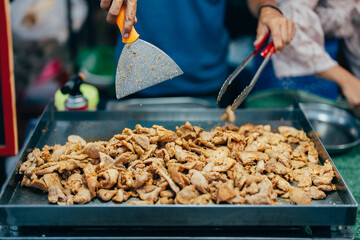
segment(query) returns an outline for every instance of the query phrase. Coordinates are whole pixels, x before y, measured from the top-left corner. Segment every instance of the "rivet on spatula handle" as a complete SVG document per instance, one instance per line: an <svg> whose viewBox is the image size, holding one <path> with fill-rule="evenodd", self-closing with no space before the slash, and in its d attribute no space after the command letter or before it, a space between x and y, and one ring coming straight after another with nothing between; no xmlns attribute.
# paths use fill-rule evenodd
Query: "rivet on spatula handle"
<svg viewBox="0 0 360 240"><path fill-rule="evenodd" d="M121 9L119 14L116 20L116 22L122 34L123 30L125 17L125 7L124 5ZM136 31L134 27L132 27L131 31L128 38L126 39L122 38L123 43L132 43L136 41L139 37L140 36Z"/></svg>

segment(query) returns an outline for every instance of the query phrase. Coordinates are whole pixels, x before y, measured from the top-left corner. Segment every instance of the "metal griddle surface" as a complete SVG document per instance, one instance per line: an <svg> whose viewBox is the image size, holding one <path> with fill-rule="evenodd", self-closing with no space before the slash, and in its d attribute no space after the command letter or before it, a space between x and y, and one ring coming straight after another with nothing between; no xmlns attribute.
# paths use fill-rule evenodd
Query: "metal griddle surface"
<svg viewBox="0 0 360 240"><path fill-rule="evenodd" d="M288 201L279 199L280 204L275 206L261 205L211 205L207 206L191 205L131 206L111 202L106 202L96 199L85 205L60 206L48 204L47 193L34 189L19 186L22 178L17 172L18 167L25 160L29 151L35 147L41 148L45 145L64 144L67 140L67 136L72 134L81 135L86 141L109 140L114 134L119 133L125 128L134 129L136 124L140 124L146 127L150 127L156 124L172 130L188 121L207 130L225 124L219 120L224 110L216 109L177 109L173 111L154 110L113 112L54 112L50 106L43 114L34 132L20 156L17 166L2 192L0 198L0 222L5 225L30 226L175 226L299 226L309 225L314 226L352 225L356 222L357 204L336 168L336 183L338 190L330 193L324 200L313 200L311 205L307 206L290 205ZM251 110L245 109L236 111L237 125L249 123L258 124L269 124L274 128L283 125L292 126L305 131L313 140L319 153L321 161L330 158L326 152L300 109L276 110Z"/></svg>

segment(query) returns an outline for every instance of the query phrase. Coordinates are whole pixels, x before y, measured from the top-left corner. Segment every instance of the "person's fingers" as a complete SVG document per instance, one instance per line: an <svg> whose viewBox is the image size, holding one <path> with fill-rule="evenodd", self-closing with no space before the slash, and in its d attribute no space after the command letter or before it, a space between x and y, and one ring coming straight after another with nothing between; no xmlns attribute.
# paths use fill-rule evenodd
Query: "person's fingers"
<svg viewBox="0 0 360 240"><path fill-rule="evenodd" d="M284 23L280 25L281 37L284 44L285 45L289 43L290 41L290 35L288 27L287 22L284 22Z"/></svg>
<svg viewBox="0 0 360 240"><path fill-rule="evenodd" d="M107 21L110 23L115 23L116 20L120 12L121 8L123 4L123 0L113 0L109 10L108 13L107 17Z"/></svg>
<svg viewBox="0 0 360 240"><path fill-rule="evenodd" d="M294 28L294 23L292 21L288 20L286 20L282 26L281 30L282 32L282 36L284 44L284 46L285 46L290 43L294 36L295 31Z"/></svg>
<svg viewBox="0 0 360 240"><path fill-rule="evenodd" d="M275 48L276 53L278 53L282 51L284 47L284 44L282 39L281 26L278 21L272 21L270 25L269 23L269 27L271 34L272 38Z"/></svg>
<svg viewBox="0 0 360 240"><path fill-rule="evenodd" d="M123 36L126 40L128 38L131 30L135 21L136 16L137 2L136 0L127 0L127 4L125 14L125 19L123 32Z"/></svg>
<svg viewBox="0 0 360 240"><path fill-rule="evenodd" d="M259 23L257 28L257 32L256 39L254 42L255 47L257 45L258 45L268 32L268 30L267 28L264 24L260 23Z"/></svg>
<svg viewBox="0 0 360 240"><path fill-rule="evenodd" d="M112 0L101 0L100 3L100 8L107 11L110 7Z"/></svg>
<svg viewBox="0 0 360 240"><path fill-rule="evenodd" d="M290 26L288 27L291 29L290 34L290 41L292 41L294 39L296 31L296 26L294 22L293 21L289 21Z"/></svg>

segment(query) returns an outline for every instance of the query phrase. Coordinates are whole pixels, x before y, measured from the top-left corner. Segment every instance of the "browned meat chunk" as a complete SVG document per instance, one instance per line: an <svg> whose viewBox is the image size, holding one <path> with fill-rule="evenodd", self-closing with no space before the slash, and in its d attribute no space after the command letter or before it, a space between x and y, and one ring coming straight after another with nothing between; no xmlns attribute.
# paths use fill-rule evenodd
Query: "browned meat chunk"
<svg viewBox="0 0 360 240"><path fill-rule="evenodd" d="M230 181L224 182L226 183L220 182L216 184L216 188L218 189L217 194L217 203L223 202L224 201L228 201L236 196L235 190L234 188L234 184L232 180L228 180Z"/></svg>
<svg viewBox="0 0 360 240"><path fill-rule="evenodd" d="M104 201L109 201L114 197L117 192L117 190L113 190L99 189L98 193L97 191L97 196Z"/></svg>
<svg viewBox="0 0 360 240"><path fill-rule="evenodd" d="M89 189L92 197L95 197L98 188L97 175L94 169L94 166L90 164L89 164L83 169L86 182Z"/></svg>
<svg viewBox="0 0 360 240"><path fill-rule="evenodd" d="M194 128L187 120L184 125L179 128L176 133L177 133L178 136L185 139L185 140L192 139L196 138L197 137L197 133L196 133Z"/></svg>
<svg viewBox="0 0 360 240"><path fill-rule="evenodd" d="M197 161L199 158L196 154L189 151L183 149L179 146L175 146L175 157L178 161L182 162L191 161Z"/></svg>
<svg viewBox="0 0 360 240"><path fill-rule="evenodd" d="M84 204L90 202L92 198L91 194L88 188L84 187L82 187L77 193L74 197L73 201L76 203L80 204Z"/></svg>
<svg viewBox="0 0 360 240"><path fill-rule="evenodd" d="M177 134L174 131L168 130L162 127L158 126L154 126L155 129L156 127L157 133L159 138L158 139L159 142L173 142L177 138Z"/></svg>
<svg viewBox="0 0 360 240"><path fill-rule="evenodd" d="M125 164L129 163L138 159L138 155L131 152L127 152L120 154L116 157L114 163L115 161L115 166L118 163Z"/></svg>
<svg viewBox="0 0 360 240"><path fill-rule="evenodd" d="M82 175L79 173L75 173L70 176L69 175L67 182L66 180L65 186L64 184L65 189L69 189L71 192L75 194L75 193L79 192L80 188L83 186L83 182Z"/></svg>
<svg viewBox="0 0 360 240"><path fill-rule="evenodd" d="M161 191L160 194L161 197L164 198L171 198L175 196L174 192L173 192L169 190L164 190L166 191Z"/></svg>
<svg viewBox="0 0 360 240"><path fill-rule="evenodd" d="M160 165L157 168L157 173L166 180L169 184L169 185L174 192L177 193L180 191L179 187L177 186L168 174L165 168Z"/></svg>
<svg viewBox="0 0 360 240"><path fill-rule="evenodd" d="M105 148L101 144L95 143L89 143L84 147L83 152L86 154L91 158L95 159L100 157L100 152L104 153L105 152Z"/></svg>
<svg viewBox="0 0 360 240"><path fill-rule="evenodd" d="M174 202L175 201L171 198L163 197L161 197L156 204L162 204L160 205L165 204L173 204Z"/></svg>
<svg viewBox="0 0 360 240"><path fill-rule="evenodd" d="M260 152L249 152L243 151L245 152L237 152L237 158L242 161L243 164L246 165L253 164L256 162L254 161L262 160L266 161L270 158L269 157L267 154Z"/></svg>
<svg viewBox="0 0 360 240"><path fill-rule="evenodd" d="M133 138L136 143L142 148L145 150L149 150L150 146L150 139L145 135L133 135Z"/></svg>
<svg viewBox="0 0 360 240"><path fill-rule="evenodd" d="M291 188L290 193L290 199L291 203L292 203L300 205L309 205L311 202L311 195L303 190L299 188Z"/></svg>
<svg viewBox="0 0 360 240"><path fill-rule="evenodd" d="M118 170L112 169L108 169L98 174L99 182L99 186L100 188L111 189L117 182L117 181L119 174Z"/></svg>
<svg viewBox="0 0 360 240"><path fill-rule="evenodd" d="M234 122L236 121L236 117L234 112L231 110L231 106L229 106L231 105L227 106L225 113L221 116L221 121L227 121Z"/></svg>
<svg viewBox="0 0 360 240"><path fill-rule="evenodd" d="M86 145L86 141L81 137L77 135L69 135L67 139L68 139L68 143L69 142L75 143L80 142L81 145L84 146Z"/></svg>
<svg viewBox="0 0 360 240"><path fill-rule="evenodd" d="M271 172L273 172L280 175L284 175L288 173L289 173L289 169L285 167L282 163L278 162L274 159L271 159L265 163L265 170L270 173Z"/></svg>
<svg viewBox="0 0 360 240"><path fill-rule="evenodd" d="M48 162L57 162L61 156L63 156L66 152L68 150L66 146L56 145L54 147L53 153L51 155L50 159L48 159Z"/></svg>
<svg viewBox="0 0 360 240"><path fill-rule="evenodd" d="M140 160L145 160L152 156L155 152L156 148L157 150L157 145L155 144L151 144L153 145L150 145L149 149L146 151L140 156Z"/></svg>
<svg viewBox="0 0 360 240"><path fill-rule="evenodd" d="M181 191L176 194L175 203L180 204L192 204L195 200L200 194L199 193L194 185L189 185L191 186L187 186L181 190Z"/></svg>
<svg viewBox="0 0 360 240"><path fill-rule="evenodd" d="M66 202L66 197L62 190L58 187L56 186L52 186L48 188L48 201L51 203L59 203Z"/></svg>
<svg viewBox="0 0 360 240"><path fill-rule="evenodd" d="M144 171L135 171L134 173L135 179L134 183L132 185L133 188L138 188L142 186L148 181L151 179L152 179L152 174L148 172Z"/></svg>
<svg viewBox="0 0 360 240"><path fill-rule="evenodd" d="M56 173L51 173L49 174L45 174L43 177L45 183L48 189L49 188L54 186L58 188L62 191L63 189L59 175Z"/></svg>
<svg viewBox="0 0 360 240"><path fill-rule="evenodd" d="M174 182L178 184L181 188L183 188L188 185L189 185L190 181L189 180L185 175L180 172L179 171L179 167L174 165L170 165L172 166L168 167L168 171L170 175Z"/></svg>
<svg viewBox="0 0 360 240"><path fill-rule="evenodd" d="M201 173L200 171L194 170L190 170L191 178L191 184L195 185L198 191L202 192L203 193L207 193L209 189L209 185L207 180L206 179Z"/></svg>
<svg viewBox="0 0 360 240"><path fill-rule="evenodd" d="M21 164L19 171L20 174L24 174L30 176L31 176L35 168L40 166L45 163L44 162L44 161L41 157L41 153L39 149L37 148L36 148L31 152L29 153L27 157L27 161Z"/></svg>
<svg viewBox="0 0 360 240"><path fill-rule="evenodd" d="M52 173L57 170L59 169L59 164L56 162L48 162L50 163L46 163L41 166L34 169L35 174L39 176L39 175L43 175L47 174Z"/></svg>
<svg viewBox="0 0 360 240"><path fill-rule="evenodd" d="M146 186L136 191L140 194L139 195L140 199L146 201L156 202L158 199L159 195L161 191L161 189L162 188L151 185L153 186Z"/></svg>
<svg viewBox="0 0 360 240"><path fill-rule="evenodd" d="M195 200L191 203L193 204L200 205L204 205L213 204L212 198L211 194L207 193L208 194L203 194L194 199Z"/></svg>
<svg viewBox="0 0 360 240"><path fill-rule="evenodd" d="M113 201L118 202L120 203L128 200L130 196L130 194L122 189L118 189L115 196L112 199Z"/></svg>
<svg viewBox="0 0 360 240"><path fill-rule="evenodd" d="M35 174L31 177L31 179L26 176L25 175L21 183L21 186L25 186L34 188L39 189L45 192L49 191L48 190L46 185L42 178L40 179L39 180Z"/></svg>
<svg viewBox="0 0 360 240"><path fill-rule="evenodd" d="M273 187L271 183L267 178L263 178L263 179L258 185L259 191L257 194L251 195L246 195L245 198L245 202L249 204L275 204L276 196L276 195L274 192Z"/></svg>
<svg viewBox="0 0 360 240"><path fill-rule="evenodd" d="M316 187L312 186L311 188L310 186L309 192L312 199L324 199L326 196L325 192L324 192L320 190Z"/></svg>

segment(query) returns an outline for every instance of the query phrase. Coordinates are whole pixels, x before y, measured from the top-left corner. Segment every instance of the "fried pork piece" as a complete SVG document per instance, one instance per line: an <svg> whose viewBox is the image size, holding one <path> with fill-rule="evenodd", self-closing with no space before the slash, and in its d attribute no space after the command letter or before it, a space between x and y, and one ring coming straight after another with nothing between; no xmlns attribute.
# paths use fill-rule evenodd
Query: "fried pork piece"
<svg viewBox="0 0 360 240"><path fill-rule="evenodd" d="M84 146L86 145L86 141L81 137L77 135L69 135L67 139L68 139L68 143L69 142L75 143L80 142L81 145Z"/></svg>
<svg viewBox="0 0 360 240"><path fill-rule="evenodd" d="M26 161L20 166L19 173L22 174L29 176L31 176L32 175L35 168L40 166L44 164L44 160L41 157L41 151L37 148L36 148L31 152L29 153L27 157L27 161Z"/></svg>
<svg viewBox="0 0 360 240"><path fill-rule="evenodd" d="M87 186L89 189L92 197L95 197L98 188L97 175L95 171L94 166L91 164L87 164L85 168L83 169L84 173L84 178L85 176Z"/></svg>
<svg viewBox="0 0 360 240"><path fill-rule="evenodd" d="M100 152L105 153L105 147L102 145L96 142L92 143L89 143L84 147L83 152L89 156L90 158L95 159L100 157Z"/></svg>
<svg viewBox="0 0 360 240"><path fill-rule="evenodd" d="M325 192L321 191L318 187L313 186L309 188L308 192L310 193L310 197L313 199L324 199L326 196Z"/></svg>
<svg viewBox="0 0 360 240"><path fill-rule="evenodd" d="M230 105L228 106L227 107L224 114L221 117L221 121L228 121L232 122L232 123L236 121L236 118L235 113L231 110L231 106Z"/></svg>
<svg viewBox="0 0 360 240"><path fill-rule="evenodd" d="M114 201L120 203L126 201L130 198L130 194L122 189L118 189L115 195L112 199Z"/></svg>
<svg viewBox="0 0 360 240"><path fill-rule="evenodd" d="M283 163L277 161L273 158L270 159L270 160L265 163L265 171L269 173L273 172L273 173L281 175L283 175L287 174L291 171L286 167L282 164Z"/></svg>
<svg viewBox="0 0 360 240"><path fill-rule="evenodd" d="M168 171L170 175L174 182L182 188L187 187L185 186L189 185L190 181L184 174L179 171L179 166L177 165L169 164L168 167Z"/></svg>
<svg viewBox="0 0 360 240"><path fill-rule="evenodd" d="M67 199L63 191L63 187L61 183L59 175L56 173L51 173L49 174L45 174L43 178L44 178L44 181L48 189L48 199L50 203L57 203L66 202L66 198Z"/></svg>
<svg viewBox="0 0 360 240"><path fill-rule="evenodd" d="M187 186L180 191L176 194L175 203L180 204L193 204L193 203L198 196L200 195L195 186L193 185L189 185L191 186Z"/></svg>
<svg viewBox="0 0 360 240"><path fill-rule="evenodd" d="M308 139L304 131L300 130L298 130L295 128L287 126L282 126L278 127L278 129L281 135L283 135L285 137L291 137L298 138L303 141L307 141Z"/></svg>
<svg viewBox="0 0 360 240"><path fill-rule="evenodd" d="M196 138L198 133L196 132L194 128L190 123L191 122L186 121L184 125L179 128L177 128L177 130L176 134L181 138L186 139L184 140L192 139Z"/></svg>
<svg viewBox="0 0 360 240"><path fill-rule="evenodd" d="M75 196L74 196L73 200L74 202L79 204L83 204L87 203L91 201L92 197L90 190L85 186L82 186Z"/></svg>
<svg viewBox="0 0 360 240"><path fill-rule="evenodd" d="M21 183L21 186L25 186L34 188L39 189L45 192L49 191L44 181L43 182L43 178L37 179L39 178L35 175L37 174L33 174L30 178L25 175L24 175L23 179Z"/></svg>
<svg viewBox="0 0 360 240"><path fill-rule="evenodd" d="M112 169L108 169L104 171L99 173L98 176L97 176L100 181L99 182L99 188L110 189L117 183L118 178L119 174L118 170Z"/></svg>
<svg viewBox="0 0 360 240"><path fill-rule="evenodd" d="M234 182L231 180L228 181L224 183L222 182L221 181L216 184L216 188L218 189L216 199L217 199L216 202L218 203L231 200L231 199L235 197L236 195L234 187Z"/></svg>
<svg viewBox="0 0 360 240"><path fill-rule="evenodd" d="M291 203L294 203L300 205L309 205L311 202L311 197L310 193L307 192L299 188L292 187L289 192L290 194L290 199Z"/></svg>
<svg viewBox="0 0 360 240"><path fill-rule="evenodd" d="M249 185L255 184L253 183L257 184L257 188L256 193L252 195L250 194L245 196L245 202L248 204L275 204L276 196L277 196L275 192L274 191L273 186L269 179L267 179L265 176L261 177L261 181L259 183L253 182Z"/></svg>
<svg viewBox="0 0 360 240"><path fill-rule="evenodd" d="M171 142L176 141L174 140L178 137L177 135L174 131L168 130L161 126L154 125L153 128L156 129L156 132L158 136L158 141L161 142Z"/></svg>
<svg viewBox="0 0 360 240"><path fill-rule="evenodd" d="M255 151L249 152L245 151L243 152L237 152L236 155L237 159L238 159L245 165L251 165L255 163L255 161L261 160L266 161L270 158L269 157L267 154L260 152Z"/></svg>
<svg viewBox="0 0 360 240"><path fill-rule="evenodd" d="M104 201L108 201L112 199L115 195L118 192L115 190L99 189L98 193L97 191L97 196Z"/></svg>
<svg viewBox="0 0 360 240"><path fill-rule="evenodd" d="M57 162L61 156L65 154L68 150L67 146L68 144L64 145L66 146L56 145L53 147L53 154L52 152L50 159L49 157L48 162Z"/></svg>
<svg viewBox="0 0 360 240"><path fill-rule="evenodd" d="M20 166L19 173L24 175L20 185L39 189L48 193L49 202L61 205L76 204L85 204L96 196L104 201L124 202L135 197L140 201L129 200L131 205L156 204L225 204L276 204L277 197L288 198L292 204L310 204L312 199L322 199L326 197L325 192L337 190L332 181L335 175L333 167L329 161L320 166L317 149L303 131L287 126L279 126L279 133L272 131L270 125L257 125L247 124L240 127L228 123L223 127L216 127L208 132L186 121L183 126L177 127L176 132L157 125L147 128L139 125L133 130L127 128L107 141L87 142L78 135L69 135L66 145L44 146L41 151L37 148L27 155L27 160Z"/></svg>
<svg viewBox="0 0 360 240"><path fill-rule="evenodd" d="M158 200L159 195L161 191L161 188L153 185L149 186L145 186L137 190L137 194L138 193L141 200L155 202Z"/></svg>
<svg viewBox="0 0 360 240"><path fill-rule="evenodd" d="M208 182L202 173L199 171L193 169L189 171L189 172L191 176L191 184L193 184L195 186L197 190L203 193L207 193L209 189L209 184Z"/></svg>
<svg viewBox="0 0 360 240"><path fill-rule="evenodd" d="M71 193L76 194L80 189L83 185L83 178L81 174L79 173L75 173L68 177L68 178L64 185L64 188L70 190Z"/></svg>

